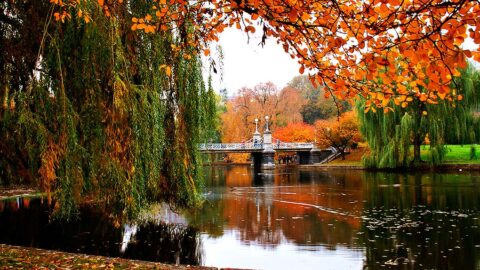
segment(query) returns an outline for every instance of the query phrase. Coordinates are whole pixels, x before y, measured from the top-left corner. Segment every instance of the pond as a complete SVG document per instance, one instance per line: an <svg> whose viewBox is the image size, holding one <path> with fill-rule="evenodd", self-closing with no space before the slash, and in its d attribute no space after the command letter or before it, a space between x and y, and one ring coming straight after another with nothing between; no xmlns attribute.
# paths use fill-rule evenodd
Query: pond
<svg viewBox="0 0 480 270"><path fill-rule="evenodd" d="M480 269L480 172L436 173L390 173L355 170L326 170L290 167L254 173L249 166L205 167L207 178L205 193L205 202L201 209L176 213L161 205L152 207L134 223L113 226L103 214L91 207L82 208L80 220L69 222L49 220L49 206L40 199L20 198L0 201L0 243L109 256L174 263L223 267L271 269Z"/></svg>

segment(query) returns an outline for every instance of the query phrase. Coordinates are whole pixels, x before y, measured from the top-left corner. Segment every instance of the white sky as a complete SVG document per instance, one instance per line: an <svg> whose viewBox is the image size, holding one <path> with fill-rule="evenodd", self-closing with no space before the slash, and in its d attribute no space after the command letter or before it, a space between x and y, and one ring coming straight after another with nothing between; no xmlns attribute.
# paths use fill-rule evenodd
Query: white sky
<svg viewBox="0 0 480 270"><path fill-rule="evenodd" d="M280 89L284 87L291 79L299 74L299 64L286 53L281 45L276 44L276 40L272 37L266 40L266 44L263 48L259 44L261 40L261 35L256 33L254 35L250 34L250 40L249 42L246 34L236 29L226 29L220 36L220 44L222 47L224 55L223 80L221 83L219 74L212 74L213 80L213 87L217 93L220 89L226 88L230 97L233 95L243 86L252 87L259 83L271 81Z"/></svg>
<svg viewBox="0 0 480 270"><path fill-rule="evenodd" d="M260 83L271 81L281 90L294 76L300 75L298 71L300 67L296 60L292 59L283 49L281 45L277 44L275 38L271 37L268 38L264 47L259 44L261 40L261 30L254 34L250 34L250 41L245 33L237 29L228 28L219 37L219 43L222 47L224 55L223 80L220 80L221 77L219 73L216 74L212 73L213 85L214 90L218 93L220 89L226 88L229 96L235 95L242 86L252 87ZM468 37L463 47L466 49L475 50L479 48ZM204 66L208 67L208 63Z"/></svg>

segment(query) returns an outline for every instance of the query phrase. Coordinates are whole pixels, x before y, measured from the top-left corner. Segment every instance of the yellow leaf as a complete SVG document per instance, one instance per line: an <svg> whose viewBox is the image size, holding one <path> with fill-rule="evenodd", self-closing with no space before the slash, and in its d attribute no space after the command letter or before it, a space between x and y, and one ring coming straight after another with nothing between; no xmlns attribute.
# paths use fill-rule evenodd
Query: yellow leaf
<svg viewBox="0 0 480 270"><path fill-rule="evenodd" d="M170 66L166 66L165 73L166 71L167 76L171 76L171 70Z"/></svg>
<svg viewBox="0 0 480 270"><path fill-rule="evenodd" d="M98 0L99 5L102 6L104 5L104 0Z"/></svg>

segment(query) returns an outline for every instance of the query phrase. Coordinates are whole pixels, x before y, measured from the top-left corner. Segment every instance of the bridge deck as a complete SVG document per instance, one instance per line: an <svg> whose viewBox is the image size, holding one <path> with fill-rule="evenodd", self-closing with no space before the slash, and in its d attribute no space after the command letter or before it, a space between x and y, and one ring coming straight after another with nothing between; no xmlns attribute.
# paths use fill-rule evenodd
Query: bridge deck
<svg viewBox="0 0 480 270"><path fill-rule="evenodd" d="M262 152L264 149L264 145L261 143L210 143L206 144L200 144L199 151L206 152L232 153L236 152L241 153ZM278 151L286 151L284 152L293 151L309 151L314 147L314 143L289 143L282 142L278 143L272 143L273 150Z"/></svg>

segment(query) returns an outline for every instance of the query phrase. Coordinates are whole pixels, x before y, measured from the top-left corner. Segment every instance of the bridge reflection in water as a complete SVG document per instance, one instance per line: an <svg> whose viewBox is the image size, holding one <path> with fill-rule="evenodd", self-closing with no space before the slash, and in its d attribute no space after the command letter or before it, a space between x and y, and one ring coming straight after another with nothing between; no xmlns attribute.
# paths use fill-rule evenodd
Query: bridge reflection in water
<svg viewBox="0 0 480 270"><path fill-rule="evenodd" d="M92 205L80 208L80 220L69 221L50 220L49 212L52 207L38 199L18 199L0 200L0 243L110 256L116 256L164 262L240 268L269 269L477 269L480 264L480 172L464 173L377 173L355 170L315 170L297 167L286 168L282 167L267 171L256 172L249 166L219 166L206 168L205 202L200 209L175 213L164 207L148 209L152 217L114 226L106 213Z"/></svg>
<svg viewBox="0 0 480 270"><path fill-rule="evenodd" d="M258 174L248 166L221 167L210 167L207 186L207 201L201 210L188 215L189 223L204 233L202 239L205 249L204 264L215 266L266 269L288 269L292 268L313 269L324 266L330 269L475 269L480 263L480 215L478 207L480 203L478 178L480 173L462 175L423 173L412 174L386 173L376 173L354 170L317 170L297 168L280 168Z"/></svg>

